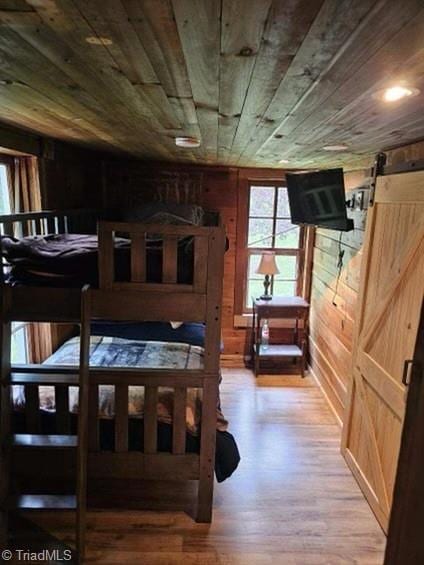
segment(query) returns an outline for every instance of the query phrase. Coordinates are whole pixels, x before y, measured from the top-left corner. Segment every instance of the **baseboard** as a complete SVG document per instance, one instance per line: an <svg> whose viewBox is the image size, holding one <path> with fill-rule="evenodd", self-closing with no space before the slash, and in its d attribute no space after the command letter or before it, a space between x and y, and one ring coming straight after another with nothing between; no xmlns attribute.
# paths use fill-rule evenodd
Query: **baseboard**
<svg viewBox="0 0 424 565"><path fill-rule="evenodd" d="M245 368L246 366L245 359L244 361L244 356L240 354L221 354L220 358L221 364L222 367L233 368Z"/></svg>
<svg viewBox="0 0 424 565"><path fill-rule="evenodd" d="M317 384L327 403L335 417L340 428L344 427L343 426L343 422L325 390L320 380L310 365L308 365L308 371Z"/></svg>

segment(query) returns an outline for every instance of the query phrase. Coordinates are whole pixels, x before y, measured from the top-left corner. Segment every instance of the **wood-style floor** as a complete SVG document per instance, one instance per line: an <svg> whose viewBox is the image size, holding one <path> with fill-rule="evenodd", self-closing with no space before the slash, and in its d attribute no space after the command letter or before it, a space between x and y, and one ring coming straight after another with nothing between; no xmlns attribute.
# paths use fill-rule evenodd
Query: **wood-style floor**
<svg viewBox="0 0 424 565"><path fill-rule="evenodd" d="M184 565L328 565L345 564L382 565L385 538L339 452L340 434L338 426L319 390L310 378L269 376L255 380L248 370L225 369L221 391L223 408L238 443L242 459L240 466L232 478L216 486L213 523L209 525L196 524L184 511L171 511L171 498L179 498L183 489L175 488L164 502L165 511L123 510L90 512L87 540L87 562L103 564ZM73 532L72 514L42 514L31 518L42 528L58 538L71 541ZM45 534L30 527L29 536L37 538L40 547ZM25 543L22 530L15 540L16 544Z"/></svg>

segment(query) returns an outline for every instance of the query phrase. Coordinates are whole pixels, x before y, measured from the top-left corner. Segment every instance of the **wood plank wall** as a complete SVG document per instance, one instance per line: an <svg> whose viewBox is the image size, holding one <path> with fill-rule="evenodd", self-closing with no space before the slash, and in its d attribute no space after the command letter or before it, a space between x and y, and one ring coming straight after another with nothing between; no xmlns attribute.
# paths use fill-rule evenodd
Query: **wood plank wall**
<svg viewBox="0 0 424 565"><path fill-rule="evenodd" d="M39 160L40 180L42 203L43 209L64 209L84 207L97 207L101 203L102 195L102 164L105 154L79 146L51 139L22 130L0 124L0 153L11 155L27 154L36 156Z"/></svg>
<svg viewBox="0 0 424 565"><path fill-rule="evenodd" d="M105 205L109 207L117 207L122 202L128 201L142 204L143 198L151 199L150 188L155 175L161 183L164 176L178 173L182 175L191 175L195 178L202 174L202 185L198 201L205 209L219 211L226 228L229 241L229 249L225 255L223 309L222 330L224 345L223 361L227 364L241 365L243 361L243 356L249 354L249 332L244 328L234 328L234 305L236 254L237 215L238 185L240 169L231 167L195 166L164 163L150 163L138 161L132 161L126 162L116 161L107 163L105 170L105 185L104 189ZM274 178L276 174L275 169L261 169L260 176ZM128 190L132 195L127 195ZM258 169L254 170L258 175Z"/></svg>
<svg viewBox="0 0 424 565"><path fill-rule="evenodd" d="M231 167L195 166L181 164L159 163L135 160L128 161L72 145L54 141L14 128L0 126L2 145L7 149L39 155L42 179L44 208L96 207L102 204L106 205L119 206L125 198L125 193L143 193L147 186L142 180L148 178L149 182L164 171L174 173L178 171L193 177L202 176L200 203L206 208L219 211L226 226L230 247L225 257L223 323L224 359L241 364L243 355L249 354L249 336L246 328L234 328L234 288L236 257L237 207L239 169ZM358 286L365 214L357 213L357 228L351 234L342 236L342 247L345 251L345 265L335 298L334 289L338 251L338 233L318 230L314 255L313 283L311 318L311 366L337 414L342 417L349 371L355 310ZM388 151L388 164L424 158L424 141ZM365 172L346 175L347 188L353 188L362 182ZM261 175L275 177L276 169L261 169Z"/></svg>
<svg viewBox="0 0 424 565"><path fill-rule="evenodd" d="M54 142L53 147L53 158L46 156L40 158L40 176L42 195L42 204L44 209L98 208L102 201L102 154L60 142Z"/></svg>
<svg viewBox="0 0 424 565"><path fill-rule="evenodd" d="M310 325L310 365L313 372L340 422L343 422L347 391L351 373L352 347L362 254L361 250L364 236L366 212L353 212L355 227L354 231L343 234L341 247L344 251L344 264L339 282L336 288L339 247L338 241L340 232L318 229L316 235L313 264ZM424 141L386 151L388 166L424 158ZM365 171L345 174L345 183L348 191L362 184L367 175Z"/></svg>
<svg viewBox="0 0 424 565"><path fill-rule="evenodd" d="M343 233L337 231L318 228L315 237L312 278L309 345L310 349L310 367L323 389L338 418L342 420L350 374L355 316L359 286L359 280L366 216L366 211L349 211L349 216L354 219L355 230ZM345 173L345 184L348 198L350 191L364 183L366 177L365 172ZM338 271L339 249L343 251L343 265L338 282Z"/></svg>

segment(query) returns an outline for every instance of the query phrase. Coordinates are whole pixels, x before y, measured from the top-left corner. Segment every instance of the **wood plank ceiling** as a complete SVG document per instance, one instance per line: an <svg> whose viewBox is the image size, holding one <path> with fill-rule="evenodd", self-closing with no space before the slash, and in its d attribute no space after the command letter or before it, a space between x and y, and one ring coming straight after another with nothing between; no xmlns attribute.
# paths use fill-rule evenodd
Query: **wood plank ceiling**
<svg viewBox="0 0 424 565"><path fill-rule="evenodd" d="M282 167L281 158L290 161L285 167L309 167L340 164L354 166L369 162L368 156L376 151L424 138L424 0L19 0L0 0L0 121L54 137L104 149L109 149L149 159L234 165ZM390 105L372 97L373 93L401 80L420 89L421 95ZM178 134L200 137L202 145L196 149L178 149L173 140ZM324 145L347 144L348 151L331 154L322 150Z"/></svg>

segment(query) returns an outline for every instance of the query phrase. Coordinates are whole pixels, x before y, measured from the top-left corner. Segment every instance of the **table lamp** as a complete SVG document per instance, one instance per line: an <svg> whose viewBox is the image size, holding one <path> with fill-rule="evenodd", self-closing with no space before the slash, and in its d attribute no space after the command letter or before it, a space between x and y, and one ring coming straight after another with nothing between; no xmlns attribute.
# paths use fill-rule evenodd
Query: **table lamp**
<svg viewBox="0 0 424 565"><path fill-rule="evenodd" d="M258 268L256 269L256 273L265 275L264 281L264 285L265 293L259 298L262 300L271 300L272 296L269 294L270 278L271 275L274 275L279 273L275 258L275 254L271 252L264 252L261 257L261 259Z"/></svg>

